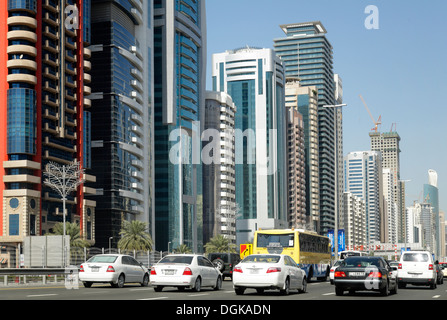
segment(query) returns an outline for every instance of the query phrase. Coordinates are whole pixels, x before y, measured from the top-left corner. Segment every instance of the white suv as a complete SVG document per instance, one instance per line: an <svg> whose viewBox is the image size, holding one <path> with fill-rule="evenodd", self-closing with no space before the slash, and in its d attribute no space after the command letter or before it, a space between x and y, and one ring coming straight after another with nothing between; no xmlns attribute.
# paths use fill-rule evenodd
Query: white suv
<svg viewBox="0 0 447 320"><path fill-rule="evenodd" d="M437 280L435 267L432 254L427 251L407 251L402 254L398 268L398 282L399 288L405 288L406 284L421 285L427 285L434 289L436 288L436 280Z"/></svg>

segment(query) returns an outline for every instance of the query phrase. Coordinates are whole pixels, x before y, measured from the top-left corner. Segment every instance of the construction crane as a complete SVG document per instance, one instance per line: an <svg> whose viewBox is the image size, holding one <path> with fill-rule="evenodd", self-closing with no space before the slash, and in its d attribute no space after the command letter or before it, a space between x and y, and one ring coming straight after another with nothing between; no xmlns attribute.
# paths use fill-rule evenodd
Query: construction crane
<svg viewBox="0 0 447 320"><path fill-rule="evenodd" d="M381 114L376 122L374 119L374 118L371 113L367 105L362 96L363 95L359 95L364 105L372 120L375 126L375 127L370 130L373 131L377 132L378 128L378 127L381 123Z"/></svg>

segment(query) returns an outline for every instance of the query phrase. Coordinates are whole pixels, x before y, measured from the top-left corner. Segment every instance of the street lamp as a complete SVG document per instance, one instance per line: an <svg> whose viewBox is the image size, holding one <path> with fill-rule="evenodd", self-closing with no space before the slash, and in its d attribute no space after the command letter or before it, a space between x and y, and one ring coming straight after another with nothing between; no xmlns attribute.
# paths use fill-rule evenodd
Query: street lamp
<svg viewBox="0 0 447 320"><path fill-rule="evenodd" d="M334 230L334 258L337 259L338 257L338 216L339 212L338 211L339 207L338 194L338 148L337 150L338 142L337 144L338 138L338 122L336 118L337 116L337 109L348 105L346 104L339 104L335 105L324 105L323 108L335 108L334 125L334 143L335 153L334 151L335 159L335 184L336 182L335 189L335 199Z"/></svg>

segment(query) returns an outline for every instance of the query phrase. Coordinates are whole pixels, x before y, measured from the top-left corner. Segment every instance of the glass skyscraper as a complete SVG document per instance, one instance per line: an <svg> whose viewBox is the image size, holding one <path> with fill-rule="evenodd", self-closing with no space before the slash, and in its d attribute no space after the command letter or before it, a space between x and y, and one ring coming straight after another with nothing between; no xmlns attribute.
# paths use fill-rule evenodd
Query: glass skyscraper
<svg viewBox="0 0 447 320"><path fill-rule="evenodd" d="M92 152L93 156L92 167L97 177L96 185L97 189L96 246L109 247L109 237L112 237L112 247L119 241L123 220L138 220L149 224L149 231L153 234L154 227L153 223L152 140L152 110L153 104L152 61L153 33L152 24L152 1L109 0L92 2L92 62L94 66L92 74L95 80L92 86L93 92L91 96L93 105L92 120Z"/></svg>
<svg viewBox="0 0 447 320"><path fill-rule="evenodd" d="M323 108L324 105L335 105L335 91L333 67L333 56L332 47L326 36L326 30L320 21L303 23L289 24L280 26L286 35L285 38L274 39L274 49L285 65L285 77L299 79L300 86L315 86L318 91L319 150L320 198L320 215L319 224L316 231L322 234L326 234L328 230L334 228L336 210L338 202L335 189L339 184L340 172L336 178L335 164L341 160L336 161L336 139L334 129L336 118L334 108Z"/></svg>
<svg viewBox="0 0 447 320"><path fill-rule="evenodd" d="M213 55L212 71L213 91L222 91L228 93L232 98L237 108L235 116L235 144L236 168L235 173L236 195L236 202L239 206L240 211L236 226L237 240L238 244L252 241L253 233L259 228L287 228L287 181L286 152L286 111L284 98L285 90L284 67L272 49L251 48L247 47Z"/></svg>
<svg viewBox="0 0 447 320"><path fill-rule="evenodd" d="M200 137L205 99L206 54L205 1L199 0L174 0L170 1L154 0L154 119L155 169L154 173L155 185L155 242L157 250L172 250L183 244L196 252L203 250L202 179L200 159L195 157L200 150Z"/></svg>

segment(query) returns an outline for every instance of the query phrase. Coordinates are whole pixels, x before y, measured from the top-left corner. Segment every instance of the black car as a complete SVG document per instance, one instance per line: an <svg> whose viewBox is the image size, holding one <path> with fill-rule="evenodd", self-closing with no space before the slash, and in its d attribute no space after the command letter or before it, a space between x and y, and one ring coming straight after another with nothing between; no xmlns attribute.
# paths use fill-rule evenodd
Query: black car
<svg viewBox="0 0 447 320"><path fill-rule="evenodd" d="M233 253L210 253L209 255L208 253L208 258L218 269L223 275L224 280L226 276L232 278L233 267L241 261L239 254Z"/></svg>
<svg viewBox="0 0 447 320"><path fill-rule="evenodd" d="M356 291L362 291L366 290L371 291L378 291L385 296L390 293L397 293L397 267L391 267L386 260L381 257L356 256L345 258L339 267L335 270L334 277L335 291L338 296L343 294L345 290L349 291L352 295Z"/></svg>
<svg viewBox="0 0 447 320"><path fill-rule="evenodd" d="M439 261L436 261L435 266L437 274L437 284L443 284L443 280L444 276L443 274L443 270L442 266L437 262Z"/></svg>

